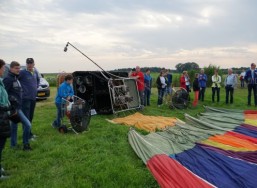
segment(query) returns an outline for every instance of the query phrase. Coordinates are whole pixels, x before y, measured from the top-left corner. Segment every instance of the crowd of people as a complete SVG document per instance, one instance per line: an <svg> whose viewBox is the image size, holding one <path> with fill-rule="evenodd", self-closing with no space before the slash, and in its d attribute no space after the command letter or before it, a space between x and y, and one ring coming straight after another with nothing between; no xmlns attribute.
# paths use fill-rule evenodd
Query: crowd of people
<svg viewBox="0 0 257 188"><path fill-rule="evenodd" d="M37 89L40 81L39 74L35 67L35 63L33 58L26 58L26 68L22 70L20 64L16 61L12 61L10 64L10 68L6 76L3 78L5 71L6 64L4 60L0 59L0 180L5 179L9 176L6 176L5 171L1 164L2 158L2 152L6 143L6 139L10 137L10 147L13 149L18 149L17 132L18 134L18 123L22 123L22 135L23 151L31 151L32 149L30 143L31 141L36 139L36 135L32 133L32 124L36 103ZM72 75L66 75L63 82L58 89L56 97L55 102L57 109L57 119L53 122L53 126L56 128L60 127L60 119L62 118L61 107L61 99L64 98L69 101L74 94L72 85L73 79Z"/></svg>
<svg viewBox="0 0 257 188"><path fill-rule="evenodd" d="M38 73L34 67L35 65L33 58L26 58L26 69L22 70L19 63L13 60L10 65L10 69L7 75L4 79L0 78L0 109L1 113L0 132L0 162L1 160L1 155L7 139L9 137L11 137L11 142L10 144L11 148L17 148L17 141L18 123L22 122L23 133L22 137L23 149L24 151L28 151L32 150L30 143L30 141L35 139L37 137L32 132L32 123L36 102L37 89L39 82L39 78ZM0 77L2 77L5 71L5 64L4 60L0 59ZM0 177L1 179L5 177L3 168L1 166Z"/></svg>
<svg viewBox="0 0 257 188"><path fill-rule="evenodd" d="M234 73L232 69L228 69L227 75L223 82L225 89L225 95L226 93L225 102L227 104L234 104L234 90L238 82L239 77L241 89L245 87L245 82L247 83L248 91L248 105L251 106L251 97L253 92L254 98L254 105L257 106L257 75L256 64L252 62L250 69L246 71L243 70L239 76ZM192 102L192 106L197 106L199 100L200 101L204 102L205 98L205 90L206 92L208 78L203 69L201 69L199 73L196 73L192 82L191 81L187 71L183 71L183 72L179 79L180 84L180 88L185 89L189 94L193 89L194 95L194 99ZM140 68L138 65L135 69L134 68L129 76L136 79L141 103L141 105L148 106L150 105L150 101L152 82L152 78L150 74L150 69L146 69L145 73L141 72ZM156 80L156 84L158 92L158 96L157 105L159 108L163 103L164 97L168 100L170 99L172 92L172 74L168 70L163 68L160 73ZM215 69L214 73L211 77L212 101L214 104L215 100L218 104L220 101L220 93L222 82L222 78L219 74L217 69Z"/></svg>
<svg viewBox="0 0 257 188"><path fill-rule="evenodd" d="M5 64L4 60L0 59L0 179L5 179L4 170L1 165L1 157L7 138L10 137L10 148L17 148L17 135L18 123L21 123L23 129L22 136L23 150L28 151L32 150L30 143L30 141L35 140L37 136L32 133L32 124L36 103L37 90L39 83L39 74L35 68L35 63L33 58L26 58L26 69L21 70L20 64L13 60L10 65L10 69L7 75L4 79L2 77L5 71ZM150 106L151 90L153 80L150 69L146 69L145 73L142 72L138 65L129 75L130 77L136 79L137 87L139 94L140 104L144 106ZM68 74L58 88L55 100L55 104L57 109L57 116L51 125L55 128L59 128L61 125L61 119L63 116L61 109L62 99L70 100L74 94L73 87L72 88L73 76ZM156 84L158 92L157 106L161 107L164 97L169 101L172 94L172 75L168 70L163 68L156 80ZM248 92L248 105L251 106L252 91L254 98L254 105L257 106L257 75L256 64L252 62L250 69L241 73L239 79L241 83L241 87L244 87L244 82L247 82ZM195 74L194 79L192 83L194 95L193 106L197 106L199 100L204 102L208 78L203 69L201 69L200 72ZM232 104L234 101L233 97L234 89L237 84L238 76L234 74L232 69L228 69L228 73L224 80L224 84L226 93L225 104ZM220 93L222 78L215 69L214 74L211 78L212 98L212 102L220 102ZM184 70L179 80L180 82L180 87L188 92L191 92L191 81L187 71Z"/></svg>

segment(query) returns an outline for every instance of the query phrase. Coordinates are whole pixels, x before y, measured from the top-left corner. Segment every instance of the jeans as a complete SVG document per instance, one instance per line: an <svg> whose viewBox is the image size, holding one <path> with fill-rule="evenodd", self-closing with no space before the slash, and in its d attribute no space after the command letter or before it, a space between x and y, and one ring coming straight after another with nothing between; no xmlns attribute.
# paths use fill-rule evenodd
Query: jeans
<svg viewBox="0 0 257 188"><path fill-rule="evenodd" d="M163 102L163 97L165 92L165 88L160 88L162 89L158 89L158 103L156 104L161 105Z"/></svg>
<svg viewBox="0 0 257 188"><path fill-rule="evenodd" d="M141 105L144 105L145 100L144 99L144 90L140 91L139 92L138 90L139 94Z"/></svg>
<svg viewBox="0 0 257 188"><path fill-rule="evenodd" d="M244 79L242 79L241 82L241 86L243 89L244 85Z"/></svg>
<svg viewBox="0 0 257 188"><path fill-rule="evenodd" d="M229 97L230 95L230 101L231 105L233 102L233 98L234 88L232 86L227 86L225 87L226 91L226 104L228 104Z"/></svg>
<svg viewBox="0 0 257 188"><path fill-rule="evenodd" d="M27 99L23 99L22 102L22 110L24 114L31 123L32 123L33 118L34 114L35 107L36 105L36 101L34 100ZM30 137L32 137L32 135L34 134L30 133Z"/></svg>
<svg viewBox="0 0 257 188"><path fill-rule="evenodd" d="M57 117L55 121L54 119L53 126L58 127L62 126L61 125L61 120L64 116L64 113L62 109L62 103L55 103L57 110Z"/></svg>
<svg viewBox="0 0 257 188"><path fill-rule="evenodd" d="M144 93L145 95L145 104L143 104L149 106L150 105L150 101L151 89L145 89Z"/></svg>
<svg viewBox="0 0 257 188"><path fill-rule="evenodd" d="M201 88L200 89L199 94L199 98L198 99L202 101L204 101L204 99L205 89L207 88L203 87Z"/></svg>
<svg viewBox="0 0 257 188"><path fill-rule="evenodd" d="M166 90L165 95L171 95L172 93L172 87L170 86L166 86Z"/></svg>
<svg viewBox="0 0 257 188"><path fill-rule="evenodd" d="M220 100L220 88L216 87L212 87L212 102L216 101L215 100L214 97L215 99L215 93L217 93L217 102L221 101Z"/></svg>
<svg viewBox="0 0 257 188"><path fill-rule="evenodd" d="M257 85L255 84L248 84L248 105L251 105L251 94L253 89L254 98L254 102L256 106L257 104Z"/></svg>
<svg viewBox="0 0 257 188"><path fill-rule="evenodd" d="M23 144L26 145L24 144L29 144L30 134L31 128L31 124L30 122L24 114L21 109L18 109L17 112L22 124L23 130ZM13 147L17 145L17 136L18 124L14 123L11 120L11 147Z"/></svg>
<svg viewBox="0 0 257 188"><path fill-rule="evenodd" d="M36 105L36 101L34 100L27 99L23 99L22 102L22 110L24 114L30 122L32 122L34 114L35 107Z"/></svg>

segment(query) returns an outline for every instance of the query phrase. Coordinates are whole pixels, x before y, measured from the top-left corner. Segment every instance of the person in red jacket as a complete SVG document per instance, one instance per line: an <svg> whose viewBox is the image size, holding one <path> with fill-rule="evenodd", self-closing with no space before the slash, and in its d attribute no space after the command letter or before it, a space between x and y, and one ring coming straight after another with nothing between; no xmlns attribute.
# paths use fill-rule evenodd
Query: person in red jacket
<svg viewBox="0 0 257 188"><path fill-rule="evenodd" d="M142 105L144 105L144 88L145 90L144 81L144 76L143 71L142 73L139 66L136 66L136 71L131 74L131 77L135 78L137 83L137 86L139 93L141 104Z"/></svg>
<svg viewBox="0 0 257 188"><path fill-rule="evenodd" d="M187 73L187 71L183 71L183 72L180 78L180 87L186 89L187 89L186 84L185 76Z"/></svg>

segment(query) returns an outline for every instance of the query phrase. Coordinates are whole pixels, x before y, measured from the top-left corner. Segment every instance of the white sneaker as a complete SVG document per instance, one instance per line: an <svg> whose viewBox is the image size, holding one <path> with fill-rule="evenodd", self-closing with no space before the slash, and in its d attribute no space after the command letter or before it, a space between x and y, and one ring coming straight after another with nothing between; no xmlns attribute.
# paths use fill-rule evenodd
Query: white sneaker
<svg viewBox="0 0 257 188"><path fill-rule="evenodd" d="M4 180L9 178L9 176L1 175L0 178L0 180Z"/></svg>

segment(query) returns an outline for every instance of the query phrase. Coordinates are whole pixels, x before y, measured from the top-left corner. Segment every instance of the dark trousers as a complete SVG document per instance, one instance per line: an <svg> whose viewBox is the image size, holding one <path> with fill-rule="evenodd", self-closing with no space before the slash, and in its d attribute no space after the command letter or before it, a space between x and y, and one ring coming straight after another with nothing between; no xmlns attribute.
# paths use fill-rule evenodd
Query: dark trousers
<svg viewBox="0 0 257 188"><path fill-rule="evenodd" d="M207 88L203 87L201 88L200 89L199 94L199 98L198 99L202 101L204 101L204 99L205 89Z"/></svg>
<svg viewBox="0 0 257 188"><path fill-rule="evenodd" d="M22 99L22 111L27 118L31 123L32 126L32 122L34 114L36 104L36 100L24 99ZM31 137L33 135L31 131L30 133ZM32 130L32 127L31 128Z"/></svg>
<svg viewBox="0 0 257 188"><path fill-rule="evenodd" d="M257 104L257 85L255 84L248 84L248 105L251 105L251 94L253 89L254 98L254 102L256 106Z"/></svg>
<svg viewBox="0 0 257 188"><path fill-rule="evenodd" d="M244 85L244 79L242 79L241 82L241 86L243 89Z"/></svg>
<svg viewBox="0 0 257 188"><path fill-rule="evenodd" d="M139 94L141 105L144 105L145 100L144 99L144 90L138 91L139 93Z"/></svg>
<svg viewBox="0 0 257 188"><path fill-rule="evenodd" d="M233 98L234 88L232 86L227 86L225 87L226 91L226 103L227 105L230 97L230 101L231 105L233 102Z"/></svg>
<svg viewBox="0 0 257 188"><path fill-rule="evenodd" d="M161 105L163 102L163 97L165 92L165 88L160 88L162 89L158 89L158 103L156 104Z"/></svg>
<svg viewBox="0 0 257 188"><path fill-rule="evenodd" d="M2 175L1 172L2 164L1 166L2 162L1 164L2 158L2 152L4 148L7 138L5 137L0 137L0 177Z"/></svg>
<svg viewBox="0 0 257 188"><path fill-rule="evenodd" d="M22 102L22 110L24 114L30 122L32 122L34 114L35 107L36 105L36 101L34 100L27 99L23 99Z"/></svg>
<svg viewBox="0 0 257 188"><path fill-rule="evenodd" d="M216 87L212 87L212 102L216 101L214 100L215 96L215 93L217 93L217 102L221 101L220 100L220 88Z"/></svg>
<svg viewBox="0 0 257 188"><path fill-rule="evenodd" d="M145 89L144 93L145 95L145 104L143 104L149 106L150 105L150 101L151 89Z"/></svg>

